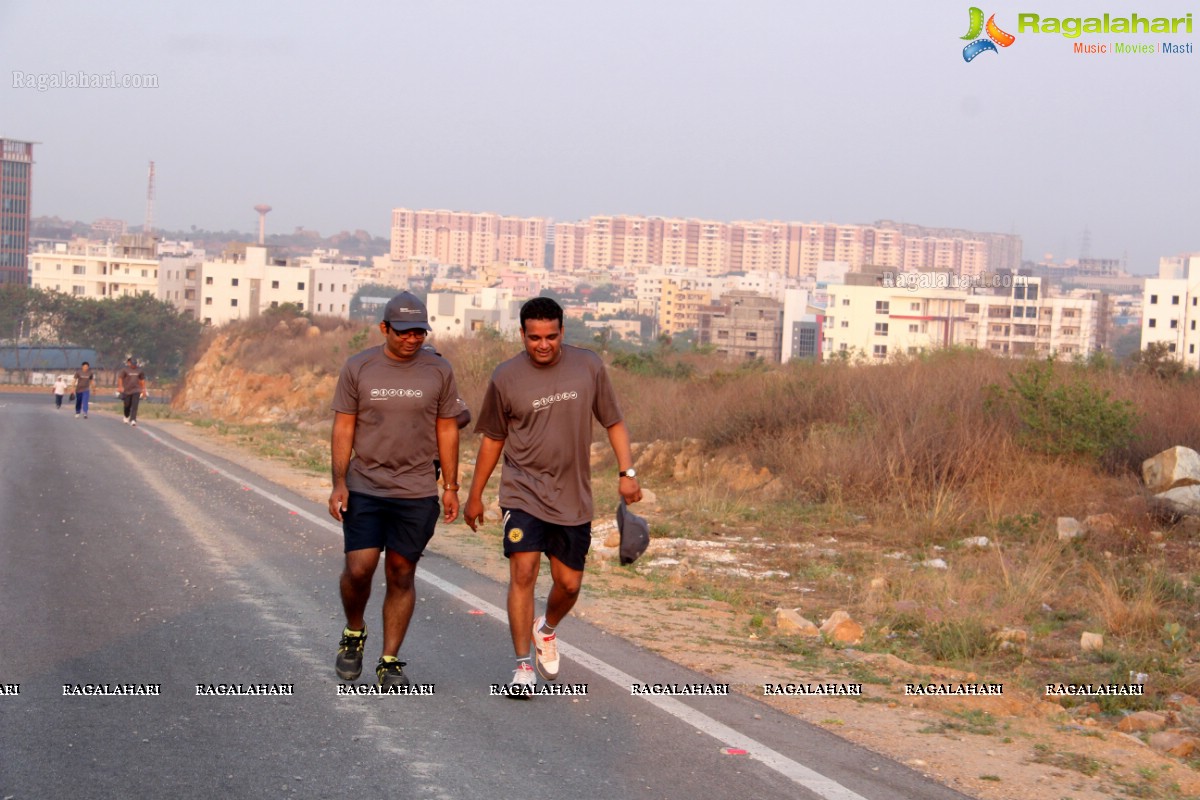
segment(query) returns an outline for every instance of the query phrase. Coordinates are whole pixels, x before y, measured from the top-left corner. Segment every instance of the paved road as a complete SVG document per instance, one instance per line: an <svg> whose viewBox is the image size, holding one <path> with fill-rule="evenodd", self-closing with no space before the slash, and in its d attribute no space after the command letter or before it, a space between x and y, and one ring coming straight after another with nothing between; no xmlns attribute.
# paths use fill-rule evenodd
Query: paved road
<svg viewBox="0 0 1200 800"><path fill-rule="evenodd" d="M505 587L438 557L422 560L417 611L403 651L414 681L434 684L432 696L340 696L331 664L342 622L335 584L341 561L340 533L321 508L225 461L192 450L148 423L131 430L109 411L78 420L40 395L0 394L0 692L0 771L0 798L385 797L424 798L821 798L825 800L938 800L962 797L903 767L743 697L631 697L631 683L712 683L574 619L570 621L561 682L587 684L587 694L520 701L489 695L489 685L509 677L510 654L502 607ZM292 695L197 696L197 684L292 685ZM160 688L158 695L64 696L85 683ZM368 611L368 625L378 618L379 590ZM377 635L368 645L368 669L379 649Z"/></svg>

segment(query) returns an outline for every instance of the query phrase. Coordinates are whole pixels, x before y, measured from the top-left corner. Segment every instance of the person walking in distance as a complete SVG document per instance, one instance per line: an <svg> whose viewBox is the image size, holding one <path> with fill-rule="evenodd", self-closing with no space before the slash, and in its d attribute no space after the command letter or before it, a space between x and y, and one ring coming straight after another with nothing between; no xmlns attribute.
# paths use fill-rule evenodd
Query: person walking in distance
<svg viewBox="0 0 1200 800"><path fill-rule="evenodd" d="M53 386L53 393L55 401L55 406L56 410L61 409L64 395L68 387L68 381L66 377L61 374L57 376Z"/></svg>
<svg viewBox="0 0 1200 800"><path fill-rule="evenodd" d="M74 375L75 413L76 419L82 415L85 420L88 416L88 411L91 387L95 376L88 361L84 361Z"/></svg>
<svg viewBox="0 0 1200 800"><path fill-rule="evenodd" d="M376 566L384 553L386 590L383 606L383 644L375 675L383 688L405 687L409 682L399 656L415 604L414 579L417 563L432 536L439 516L435 462L440 462L442 518L450 523L459 516L458 481L459 430L456 418L464 409L451 367L444 358L423 347L429 328L426 306L412 293L402 292L388 301L380 327L386 341L349 358L341 369L332 405L335 413L331 441L333 488L328 501L329 514L343 524L345 561L340 581L341 598L346 618L334 669L340 678L351 682L360 676L367 632L364 615Z"/></svg>
<svg viewBox="0 0 1200 800"><path fill-rule="evenodd" d="M139 368L135 359L131 357L126 360L125 365L119 372L117 376L117 392L123 403L124 419L125 424L136 427L137 423L137 416L140 399L148 396L144 371Z"/></svg>
<svg viewBox="0 0 1200 800"><path fill-rule="evenodd" d="M537 681L531 659L544 679L555 680L560 669L555 629L577 601L590 542L593 511L590 464L593 416L605 428L619 468L619 494L630 504L642 499L633 464L629 434L603 362L594 352L563 343L563 310L555 300L541 296L524 303L519 314L524 351L495 368L486 391L476 427L482 438L464 514L467 524L475 531L483 520L483 491L502 454L504 459L499 495L504 531L503 547L511 569L507 608L516 663L511 684L522 690L531 690ZM534 590L543 552L549 559L552 583L544 614L535 619Z"/></svg>

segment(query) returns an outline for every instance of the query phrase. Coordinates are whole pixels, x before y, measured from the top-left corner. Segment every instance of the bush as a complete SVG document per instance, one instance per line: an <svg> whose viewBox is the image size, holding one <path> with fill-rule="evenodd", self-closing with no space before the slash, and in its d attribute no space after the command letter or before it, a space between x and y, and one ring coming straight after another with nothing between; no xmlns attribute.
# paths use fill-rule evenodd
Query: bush
<svg viewBox="0 0 1200 800"><path fill-rule="evenodd" d="M691 376L694 371L690 365L677 360L670 364L656 353L641 352L617 353L612 360L613 366L637 375L649 377L662 377L676 379L685 379Z"/></svg>
<svg viewBox="0 0 1200 800"><path fill-rule="evenodd" d="M1011 385L1003 395L993 386L993 401L1007 401L1019 419L1021 429L1018 439L1022 445L1032 450L1054 456L1075 455L1101 459L1111 455L1132 440L1138 417L1131 402L1112 398L1108 391L1094 387L1081 376L1080 367L1065 367L1077 373L1069 380L1056 375L1056 363L1049 360L1026 364L1023 370L1009 374Z"/></svg>

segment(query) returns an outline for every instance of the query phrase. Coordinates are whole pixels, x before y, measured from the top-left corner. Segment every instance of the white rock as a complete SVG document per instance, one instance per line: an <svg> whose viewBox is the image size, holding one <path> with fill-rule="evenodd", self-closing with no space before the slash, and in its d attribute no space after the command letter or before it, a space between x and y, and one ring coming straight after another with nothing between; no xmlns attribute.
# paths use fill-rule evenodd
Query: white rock
<svg viewBox="0 0 1200 800"><path fill-rule="evenodd" d="M1081 531L1081 526L1078 520L1072 517L1057 517L1057 526L1058 538L1060 541L1073 539L1079 536Z"/></svg>
<svg viewBox="0 0 1200 800"><path fill-rule="evenodd" d="M1186 485L1177 487L1154 495L1154 500L1165 506L1172 512L1183 515L1200 515L1200 486L1194 485Z"/></svg>
<svg viewBox="0 0 1200 800"><path fill-rule="evenodd" d="M1148 490L1156 494L1168 490L1184 486L1200 484L1200 453L1187 447L1177 446L1161 452L1144 461L1142 465L1143 478Z"/></svg>

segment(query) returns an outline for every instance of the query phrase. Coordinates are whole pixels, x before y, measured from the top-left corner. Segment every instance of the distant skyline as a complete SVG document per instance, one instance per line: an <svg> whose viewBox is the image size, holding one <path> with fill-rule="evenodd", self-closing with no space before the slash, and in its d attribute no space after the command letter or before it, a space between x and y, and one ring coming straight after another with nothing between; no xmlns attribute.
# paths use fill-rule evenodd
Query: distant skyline
<svg viewBox="0 0 1200 800"><path fill-rule="evenodd" d="M37 141L32 215L143 222L148 161L157 162L157 228L257 231L256 203L270 203L267 232L363 230L387 237L393 207L454 209L573 221L601 214L866 223L881 219L1022 235L1026 258L1078 258L1086 228L1092 258L1127 258L1131 272L1152 273L1161 257L1200 250L1195 189L1199 176L1200 18L1193 33L1064 35L1019 31L1017 15L1185 17L1193 4L1041 0L1016 7L978 6L1016 41L964 62L971 3L937 2L865 7L796 1L485 4L454 0L344 6L313 2L180 5L135 0L117 5L11 0L0 6L0 136ZM1191 54L1080 54L1074 44L1190 44ZM157 83L155 88L38 88L83 72L86 79Z"/></svg>

